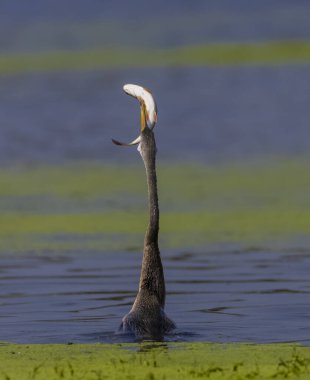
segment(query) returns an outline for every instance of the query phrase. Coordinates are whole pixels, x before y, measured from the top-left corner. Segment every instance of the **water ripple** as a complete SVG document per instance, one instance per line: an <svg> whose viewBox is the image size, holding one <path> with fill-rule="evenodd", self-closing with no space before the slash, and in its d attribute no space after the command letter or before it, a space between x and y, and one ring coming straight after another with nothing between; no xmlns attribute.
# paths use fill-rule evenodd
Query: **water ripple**
<svg viewBox="0 0 310 380"><path fill-rule="evenodd" d="M196 254L192 253L167 253L163 256L167 286L167 312L178 325L178 329L167 337L167 341L264 342L299 342L303 344L310 344L310 340L307 336L310 313L310 282L308 274L310 269L310 257L307 253L296 254L296 261L292 252L267 252L255 251L245 253L237 252ZM118 253L74 255L12 257L2 258L0 269L0 316L1 340L24 343L108 342L133 342L133 337L115 334L123 315L127 313L133 301L138 285L141 255L133 253ZM126 264L130 254L130 265Z"/></svg>

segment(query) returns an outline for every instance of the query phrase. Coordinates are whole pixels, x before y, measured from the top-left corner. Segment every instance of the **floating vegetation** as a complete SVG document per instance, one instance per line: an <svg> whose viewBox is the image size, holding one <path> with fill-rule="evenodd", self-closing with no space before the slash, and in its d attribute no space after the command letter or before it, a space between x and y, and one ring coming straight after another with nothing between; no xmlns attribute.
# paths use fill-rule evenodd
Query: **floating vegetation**
<svg viewBox="0 0 310 380"><path fill-rule="evenodd" d="M61 51L26 53L19 53L0 55L0 74L13 74L27 72L73 70L89 70L109 68L187 66L251 65L296 64L310 63L310 41L275 41L273 42L249 43L226 43L159 49L115 48L99 48L90 50L72 51Z"/></svg>
<svg viewBox="0 0 310 380"><path fill-rule="evenodd" d="M310 374L310 348L306 347L290 345L276 345L219 344L205 343L167 343L147 343L139 345L105 345L101 344L89 345L22 345L6 344L0 345L0 360L1 364L0 375L0 380L53 379L94 379L118 379L122 378L147 380L162 379L195 379L199 378L226 379L308 379Z"/></svg>
<svg viewBox="0 0 310 380"><path fill-rule="evenodd" d="M125 250L136 249L143 237L147 216L145 210L145 184L141 168L133 166L127 167L109 166L91 163L61 166L15 167L0 169L0 252L14 251L93 250L121 249ZM292 160L270 160L264 163L221 165L209 166L160 164L159 177L161 216L161 246L167 248L189 247L194 248L204 247L209 244L245 244L280 243L284 245L289 241L306 239L310 231L310 176L306 159Z"/></svg>

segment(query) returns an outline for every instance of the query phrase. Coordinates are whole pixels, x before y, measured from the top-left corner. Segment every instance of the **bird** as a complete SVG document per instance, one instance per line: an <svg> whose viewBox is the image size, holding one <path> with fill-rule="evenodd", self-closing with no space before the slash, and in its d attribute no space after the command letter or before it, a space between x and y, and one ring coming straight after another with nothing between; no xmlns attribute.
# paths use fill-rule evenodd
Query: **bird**
<svg viewBox="0 0 310 380"><path fill-rule="evenodd" d="M156 169L156 155L157 151L155 138L153 130L157 121L157 105L151 92L145 88L141 86L133 84L127 84L122 87L125 93L137 99L140 104L141 127L139 136L130 143L125 143L112 139L113 143L120 146L127 146L138 145L138 150L144 163L147 181L148 193L149 219L144 239L144 246L139 285L138 292L131 309L123 318L119 328L119 332L133 334L138 338L152 340L162 340L164 336L176 328L175 324L166 314L164 310L166 294L163 267L158 243L159 225L159 212Z"/></svg>

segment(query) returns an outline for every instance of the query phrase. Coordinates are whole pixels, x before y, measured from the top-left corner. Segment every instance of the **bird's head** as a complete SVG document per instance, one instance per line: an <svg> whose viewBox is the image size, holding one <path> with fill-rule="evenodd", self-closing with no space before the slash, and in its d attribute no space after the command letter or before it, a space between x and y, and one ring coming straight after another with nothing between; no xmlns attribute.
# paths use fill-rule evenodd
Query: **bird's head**
<svg viewBox="0 0 310 380"><path fill-rule="evenodd" d="M139 100L140 106L141 120L140 133L138 137L129 143L123 143L119 141L112 139L113 143L117 145L126 146L130 146L139 144L138 150L139 150L141 154L141 144L143 136L148 134L154 128L157 121L157 108L156 103L150 91L140 86L132 84L127 84L122 87L125 93Z"/></svg>

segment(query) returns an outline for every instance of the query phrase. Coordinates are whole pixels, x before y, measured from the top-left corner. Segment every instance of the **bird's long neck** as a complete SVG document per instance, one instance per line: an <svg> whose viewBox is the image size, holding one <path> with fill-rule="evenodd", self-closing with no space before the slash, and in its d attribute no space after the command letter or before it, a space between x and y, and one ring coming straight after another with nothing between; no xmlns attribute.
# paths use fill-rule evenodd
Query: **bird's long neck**
<svg viewBox="0 0 310 380"><path fill-rule="evenodd" d="M156 145L153 132L146 127L141 136L141 153L144 163L146 172L148 191L149 213L149 221L146 232L144 242L144 248L139 289L145 289L156 295L161 306L164 307L165 299L165 284L162 264L158 244L159 220L159 212L157 186L156 167Z"/></svg>
<svg viewBox="0 0 310 380"><path fill-rule="evenodd" d="M149 217L148 227L146 231L144 245L155 245L158 249L158 243L159 221L159 212L158 197L157 186L156 163L156 150L155 139L154 142L154 154L149 154L148 159L144 161L146 173L148 190Z"/></svg>

